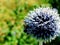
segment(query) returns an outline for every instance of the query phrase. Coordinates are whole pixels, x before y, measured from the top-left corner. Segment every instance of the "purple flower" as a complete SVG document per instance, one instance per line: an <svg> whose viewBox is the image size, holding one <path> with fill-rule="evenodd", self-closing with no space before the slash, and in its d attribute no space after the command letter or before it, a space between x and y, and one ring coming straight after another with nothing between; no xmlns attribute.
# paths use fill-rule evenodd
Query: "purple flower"
<svg viewBox="0 0 60 45"><path fill-rule="evenodd" d="M31 11L27 14L29 15L25 18L24 23L25 21L25 28L24 32L28 34L33 35L35 37L44 39L48 39L49 38L50 39L58 35L58 33L60 29L59 30L60 26L59 21L60 23L58 11L56 9L48 8L50 7L44 8L40 8L40 7L36 9L33 10L35 11Z"/></svg>

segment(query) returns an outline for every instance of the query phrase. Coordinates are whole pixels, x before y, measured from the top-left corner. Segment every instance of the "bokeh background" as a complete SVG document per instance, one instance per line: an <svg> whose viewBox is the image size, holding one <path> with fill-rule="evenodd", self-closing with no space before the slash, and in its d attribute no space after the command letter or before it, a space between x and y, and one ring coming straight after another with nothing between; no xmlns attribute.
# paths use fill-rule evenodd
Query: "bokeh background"
<svg viewBox="0 0 60 45"><path fill-rule="evenodd" d="M38 45L38 40L37 39L32 37L33 36L28 35L25 33L24 32L24 19L26 15L27 17L27 13L32 10L39 7L48 7L57 8L60 15L60 0L0 0L0 45ZM57 39L51 41L51 42L44 43L43 45L60 45L60 37L55 38Z"/></svg>

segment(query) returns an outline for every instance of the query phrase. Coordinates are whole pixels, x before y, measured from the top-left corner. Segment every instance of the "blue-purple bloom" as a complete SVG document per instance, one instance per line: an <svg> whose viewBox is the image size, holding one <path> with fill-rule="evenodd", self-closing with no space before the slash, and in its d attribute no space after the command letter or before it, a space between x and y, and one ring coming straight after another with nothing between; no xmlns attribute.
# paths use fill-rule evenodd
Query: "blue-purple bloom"
<svg viewBox="0 0 60 45"><path fill-rule="evenodd" d="M24 23L25 21L25 28L24 32L28 33L26 34L31 34L35 37L44 39L48 39L49 38L50 39L58 35L58 34L60 30L59 27L60 29L60 23L59 25L60 21L59 19L60 19L57 9L52 8L54 9L48 7L46 8L42 8L39 7L39 8L33 10L35 11L31 11L27 14L29 15L25 18Z"/></svg>

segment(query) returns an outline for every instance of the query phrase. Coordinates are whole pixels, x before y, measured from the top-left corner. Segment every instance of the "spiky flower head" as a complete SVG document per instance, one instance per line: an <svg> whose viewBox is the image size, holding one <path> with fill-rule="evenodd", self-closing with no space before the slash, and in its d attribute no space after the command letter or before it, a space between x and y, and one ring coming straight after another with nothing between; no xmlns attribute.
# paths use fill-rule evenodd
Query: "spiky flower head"
<svg viewBox="0 0 60 45"><path fill-rule="evenodd" d="M31 34L35 37L44 39L48 39L49 38L50 39L56 36L57 36L57 35L59 31L60 24L58 23L60 23L59 16L57 9L52 8L54 9L48 7L46 8L42 8L38 7L40 8L34 9L34 11L31 11L27 14L29 15L25 18L24 23L25 21L25 28L24 32L28 33L26 34Z"/></svg>

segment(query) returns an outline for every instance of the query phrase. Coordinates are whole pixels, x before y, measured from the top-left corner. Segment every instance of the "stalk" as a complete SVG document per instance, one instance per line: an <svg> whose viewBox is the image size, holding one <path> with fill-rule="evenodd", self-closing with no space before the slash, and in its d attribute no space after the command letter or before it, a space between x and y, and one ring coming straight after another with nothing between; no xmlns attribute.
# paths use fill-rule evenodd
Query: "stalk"
<svg viewBox="0 0 60 45"><path fill-rule="evenodd" d="M41 40L43 39L39 40L39 45L43 45L43 40Z"/></svg>

